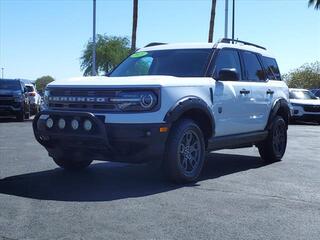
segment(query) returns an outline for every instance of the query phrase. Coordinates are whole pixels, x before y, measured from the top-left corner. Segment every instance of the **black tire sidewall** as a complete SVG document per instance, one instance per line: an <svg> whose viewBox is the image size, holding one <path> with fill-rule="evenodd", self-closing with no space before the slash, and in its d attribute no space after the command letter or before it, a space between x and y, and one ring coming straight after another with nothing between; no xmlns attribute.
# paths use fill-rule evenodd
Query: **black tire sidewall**
<svg viewBox="0 0 320 240"><path fill-rule="evenodd" d="M197 180L201 173L203 167L205 155L205 146L204 137L202 132L198 125L193 121L189 119L182 119L174 124L169 135L166 149L165 160L164 160L166 171L170 178L172 180L179 183L184 183L193 182ZM178 150L179 145L180 141L184 134L187 130L192 130L197 136L199 138L201 150L200 154L201 154L197 168L192 175L186 175L183 170L179 161Z"/></svg>
<svg viewBox="0 0 320 240"><path fill-rule="evenodd" d="M270 142L272 145L273 154L275 157L275 159L280 160L283 156L285 152L287 143L287 131L286 127L287 127L285 122L283 118L279 116L277 116L274 121L271 133L270 134L272 137L271 142ZM284 148L283 148L281 153L277 153L274 148L273 146L273 136L274 132L279 125L283 125L281 126L286 129L284 129L285 137L285 141Z"/></svg>

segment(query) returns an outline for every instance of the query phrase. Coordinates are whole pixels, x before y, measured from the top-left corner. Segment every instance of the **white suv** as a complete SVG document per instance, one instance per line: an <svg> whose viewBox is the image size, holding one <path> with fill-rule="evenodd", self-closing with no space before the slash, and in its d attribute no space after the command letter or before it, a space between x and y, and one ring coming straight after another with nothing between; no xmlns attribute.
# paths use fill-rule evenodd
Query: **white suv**
<svg viewBox="0 0 320 240"><path fill-rule="evenodd" d="M86 167L94 160L114 161L136 163L151 161L162 161L164 169L170 178L177 182L188 182L197 180L202 170L206 151L230 148L257 146L263 159L267 161L280 161L285 152L287 140L287 127L290 113L288 88L281 78L276 61L263 47L246 42L223 39L219 43L167 44L153 43L139 50L127 58L106 77L83 77L50 83L45 92L45 101L46 109L38 114L34 119L33 126L36 138L46 149L57 164L66 169L80 169Z"/></svg>

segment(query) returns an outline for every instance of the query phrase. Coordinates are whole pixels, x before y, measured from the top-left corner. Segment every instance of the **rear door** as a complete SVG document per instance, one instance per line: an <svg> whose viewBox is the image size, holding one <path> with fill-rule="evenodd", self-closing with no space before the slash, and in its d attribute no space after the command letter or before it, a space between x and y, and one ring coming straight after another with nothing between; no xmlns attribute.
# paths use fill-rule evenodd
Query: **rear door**
<svg viewBox="0 0 320 240"><path fill-rule="evenodd" d="M271 105L274 92L274 89L268 88L266 76L261 60L261 56L256 53L248 51L241 51L241 54L245 71L244 77L246 82L251 86L251 93L248 108L249 113L248 120L249 127L251 132L263 130L268 119L270 106Z"/></svg>
<svg viewBox="0 0 320 240"><path fill-rule="evenodd" d="M243 77L240 58L238 50L234 49L225 48L220 50L213 65L213 78L217 80L213 92L213 111L215 116L216 128L216 136L221 136L244 133L248 132L250 129L248 122L250 110L249 110L251 91L250 85L246 82L242 81ZM237 71L239 77L239 81L219 81L219 71L225 68L229 69L231 68Z"/></svg>

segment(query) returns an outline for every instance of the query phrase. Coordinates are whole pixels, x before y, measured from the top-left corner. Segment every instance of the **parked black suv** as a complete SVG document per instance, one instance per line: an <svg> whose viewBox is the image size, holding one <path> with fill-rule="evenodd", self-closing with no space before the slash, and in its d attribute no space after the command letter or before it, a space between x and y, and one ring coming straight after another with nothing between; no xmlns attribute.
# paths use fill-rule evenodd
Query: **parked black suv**
<svg viewBox="0 0 320 240"><path fill-rule="evenodd" d="M5 79L1 79L0 82L0 116L16 116L18 121L24 121L24 119L28 119L30 116L30 105L29 100L27 94L27 90L24 83L22 81L18 80Z"/></svg>

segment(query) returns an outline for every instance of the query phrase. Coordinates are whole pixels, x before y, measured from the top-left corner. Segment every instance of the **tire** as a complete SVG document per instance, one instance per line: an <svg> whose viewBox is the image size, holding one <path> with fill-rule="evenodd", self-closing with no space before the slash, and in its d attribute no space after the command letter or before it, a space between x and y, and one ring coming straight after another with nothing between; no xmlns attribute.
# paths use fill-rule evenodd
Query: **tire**
<svg viewBox="0 0 320 240"><path fill-rule="evenodd" d="M83 169L87 167L91 164L93 160L85 159L77 159L73 157L67 155L63 157L54 157L53 159L56 164L60 167L66 170L74 171Z"/></svg>
<svg viewBox="0 0 320 240"><path fill-rule="evenodd" d="M201 173L203 167L205 156L205 146L204 137L202 132L198 125L193 121L189 119L182 119L175 123L172 128L169 135L167 143L165 156L164 163L165 170L170 180L171 180L177 183L187 183L196 181L199 177Z"/></svg>
<svg viewBox="0 0 320 240"><path fill-rule="evenodd" d="M269 132L267 139L258 145L259 152L262 159L266 162L272 163L273 162L280 161L282 158L285 152L287 143L287 126L284 120L281 116L276 116L273 121L272 126Z"/></svg>
<svg viewBox="0 0 320 240"><path fill-rule="evenodd" d="M24 111L20 111L22 112L19 112L16 116L17 121L22 122L25 120L25 115Z"/></svg>
<svg viewBox="0 0 320 240"><path fill-rule="evenodd" d="M28 113L27 111L24 115L24 118L27 119L31 118L30 117L30 109Z"/></svg>

